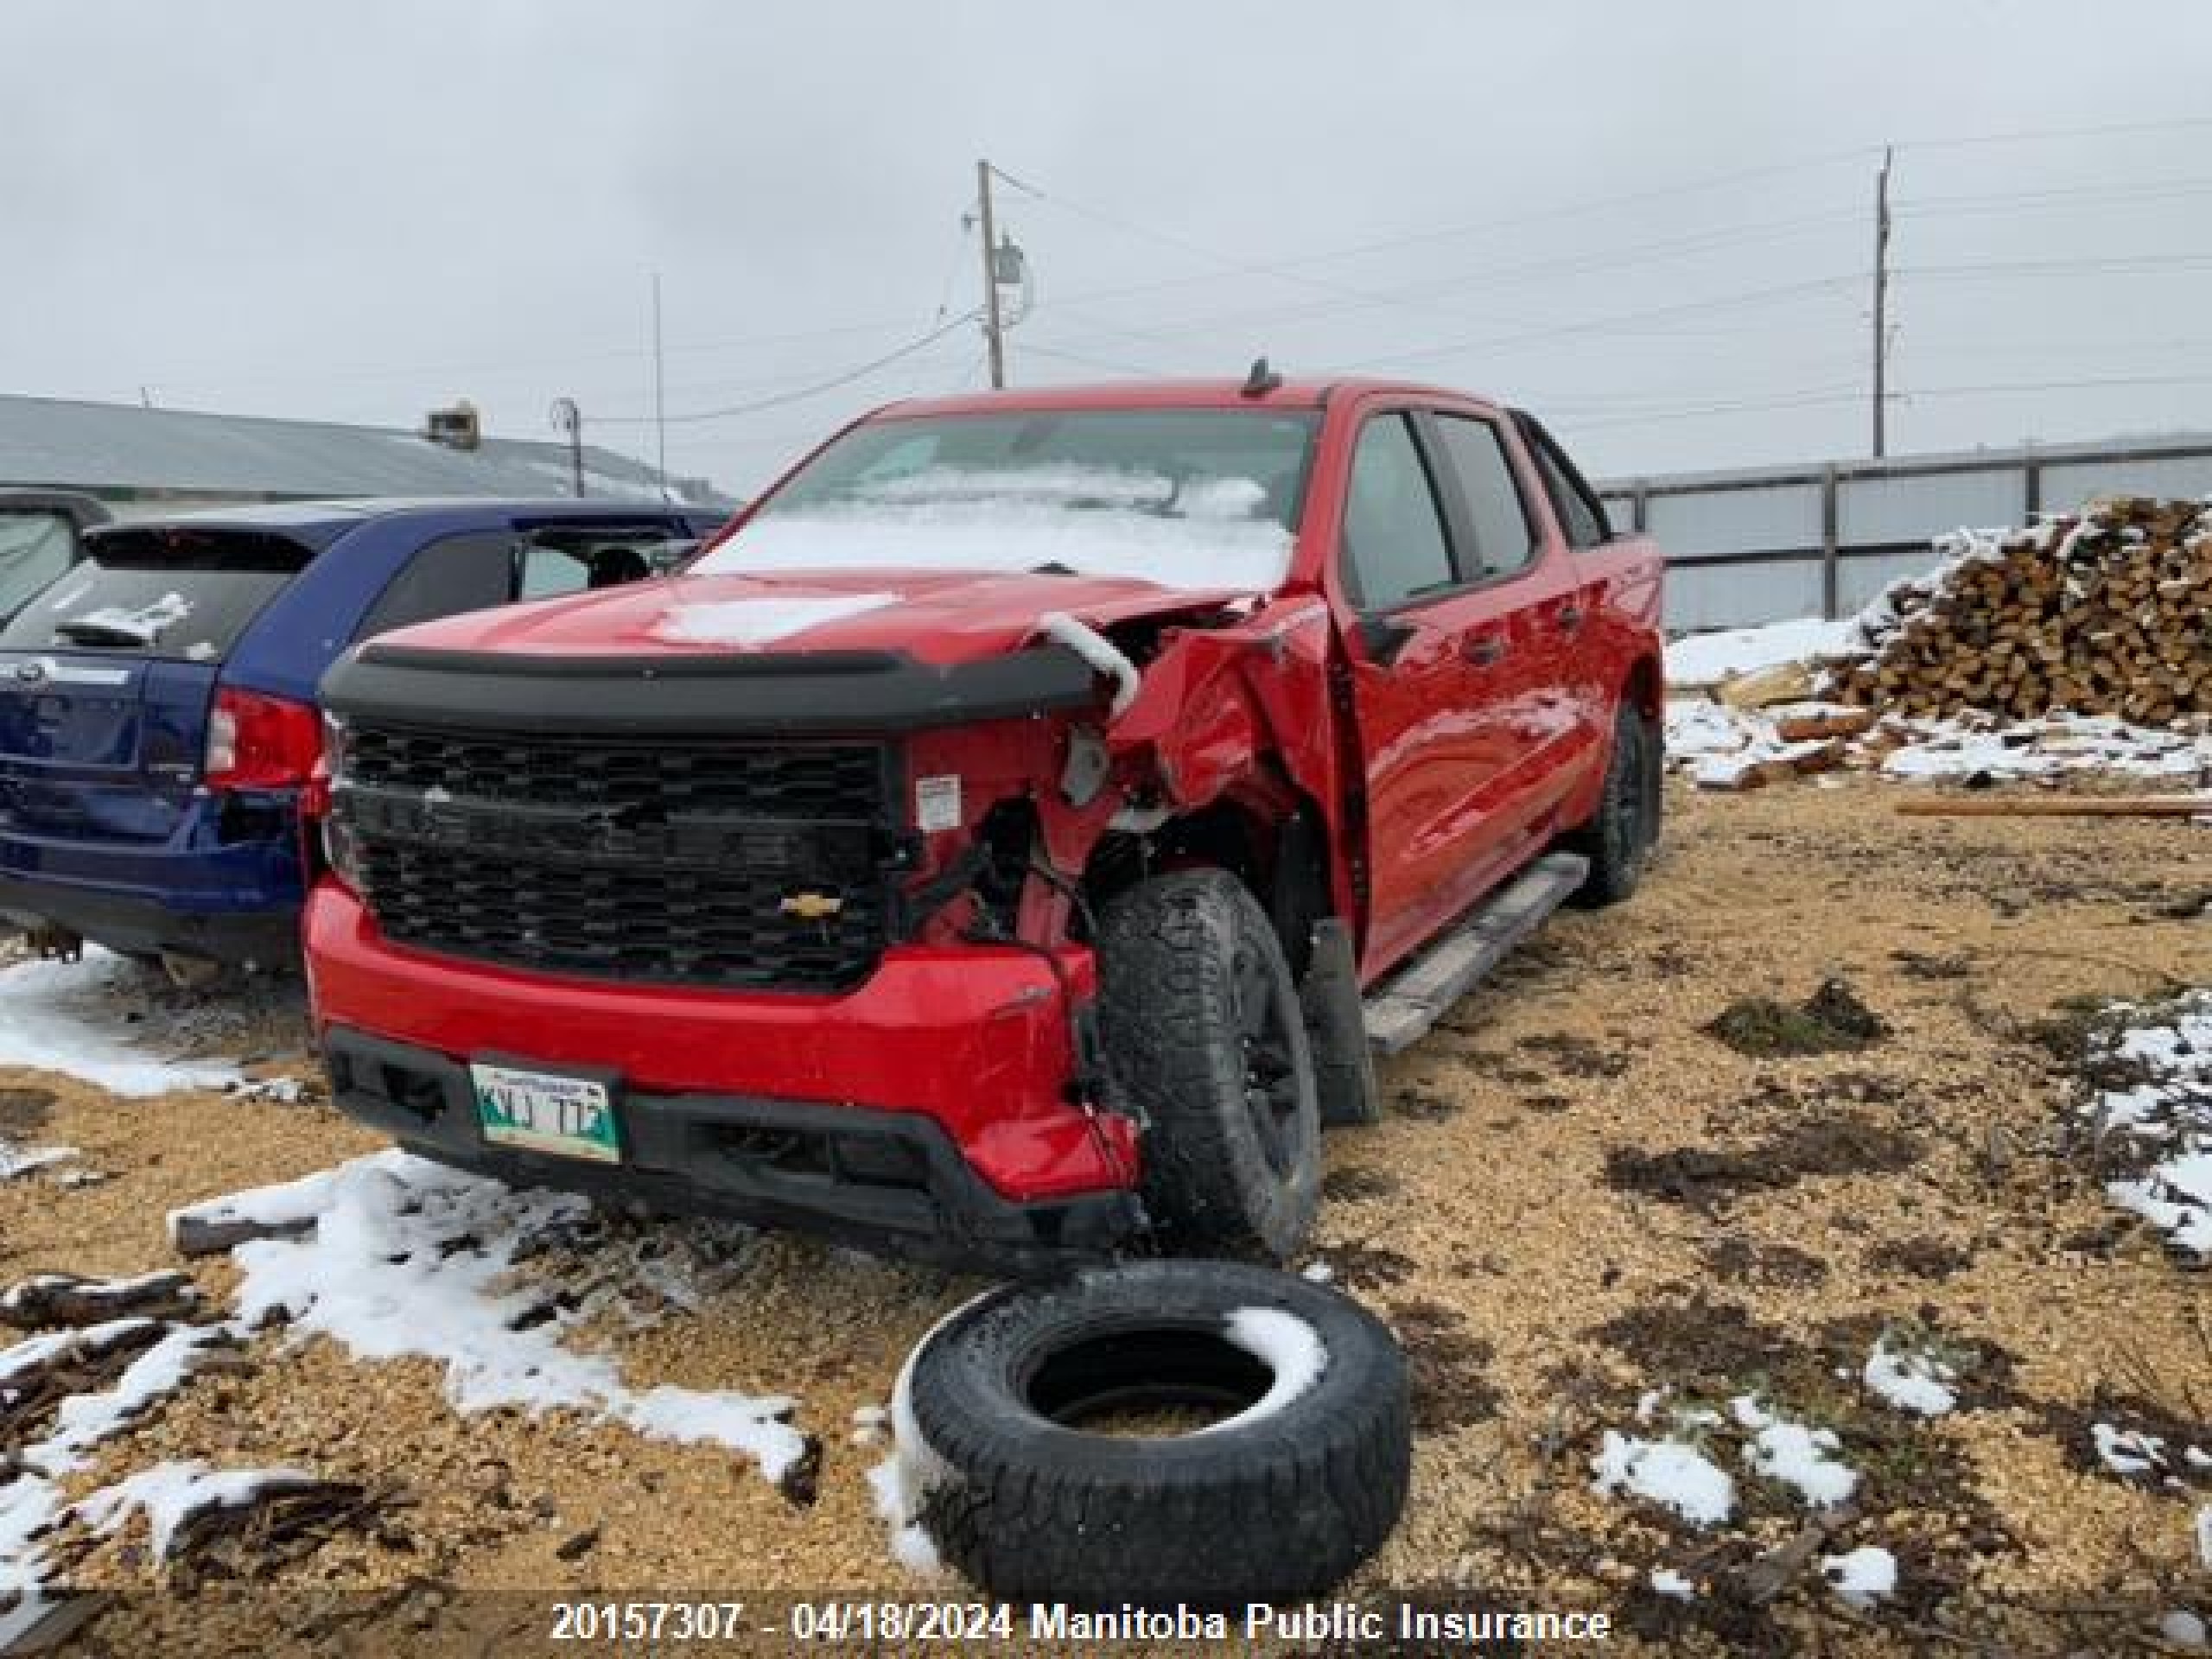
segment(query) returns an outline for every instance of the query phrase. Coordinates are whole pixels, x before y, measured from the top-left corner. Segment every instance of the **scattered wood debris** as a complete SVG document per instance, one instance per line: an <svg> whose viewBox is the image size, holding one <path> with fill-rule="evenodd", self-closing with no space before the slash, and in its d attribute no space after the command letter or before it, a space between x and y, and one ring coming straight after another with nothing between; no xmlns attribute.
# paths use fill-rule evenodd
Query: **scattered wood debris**
<svg viewBox="0 0 2212 1659"><path fill-rule="evenodd" d="M189 1259L226 1254L238 1245L255 1240L299 1237L314 1230L317 1221L311 1217L273 1220L210 1211L181 1211L170 1217L171 1242L179 1254Z"/></svg>
<svg viewBox="0 0 2212 1659"><path fill-rule="evenodd" d="M24 1331L96 1325L126 1315L141 1315L156 1319L187 1319L196 1311L200 1294L189 1276L181 1271L165 1270L125 1278L94 1279L64 1274L40 1274L0 1291L0 1323Z"/></svg>

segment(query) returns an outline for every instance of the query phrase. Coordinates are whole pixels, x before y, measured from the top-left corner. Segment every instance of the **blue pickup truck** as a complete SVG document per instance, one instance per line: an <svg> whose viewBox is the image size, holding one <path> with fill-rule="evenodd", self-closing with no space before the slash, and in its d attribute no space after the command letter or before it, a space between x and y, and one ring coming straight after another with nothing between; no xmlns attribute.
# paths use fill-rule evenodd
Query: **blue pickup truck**
<svg viewBox="0 0 2212 1659"><path fill-rule="evenodd" d="M316 683L335 658L360 639L441 616L648 578L721 523L721 512L640 503L470 501L293 503L110 525L86 533L83 557L29 599L0 631L0 912L49 949L71 950L86 938L194 977L218 964L283 965L295 959L302 882L297 804L321 752Z"/></svg>

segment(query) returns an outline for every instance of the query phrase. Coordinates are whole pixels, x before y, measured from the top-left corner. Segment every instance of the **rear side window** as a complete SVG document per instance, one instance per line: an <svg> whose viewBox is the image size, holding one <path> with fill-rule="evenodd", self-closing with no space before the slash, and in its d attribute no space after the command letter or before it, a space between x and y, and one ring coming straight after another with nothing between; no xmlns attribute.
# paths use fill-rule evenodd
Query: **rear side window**
<svg viewBox="0 0 2212 1659"><path fill-rule="evenodd" d="M315 549L272 533L222 529L113 531L92 541L89 556L31 599L0 633L0 649L83 649L151 658L212 662L226 656L253 619L315 557Z"/></svg>
<svg viewBox="0 0 2212 1659"><path fill-rule="evenodd" d="M449 615L503 605L513 599L515 537L510 532L463 534L444 537L423 548L386 588L358 632L363 638Z"/></svg>
<svg viewBox="0 0 2212 1659"><path fill-rule="evenodd" d="M1432 484L1406 416L1395 415L1371 419L1361 430L1354 456L1341 540L1344 575L1355 601L1364 610L1387 610L1456 585L1449 545Z"/></svg>
<svg viewBox="0 0 2212 1659"><path fill-rule="evenodd" d="M1542 427L1531 417L1519 417L1519 427L1535 460L1548 493L1571 546L1580 550L1601 546L1611 538L1611 530L1602 501L1589 487Z"/></svg>
<svg viewBox="0 0 2212 1659"><path fill-rule="evenodd" d="M1488 581L1521 569L1531 563L1535 545L1522 499L1497 430L1490 423L1478 418L1439 415L1435 424L1447 461L1459 486L1475 545L1466 563L1470 581Z"/></svg>
<svg viewBox="0 0 2212 1659"><path fill-rule="evenodd" d="M0 620L4 620L71 566L79 553L75 527L67 514L42 512L0 512Z"/></svg>

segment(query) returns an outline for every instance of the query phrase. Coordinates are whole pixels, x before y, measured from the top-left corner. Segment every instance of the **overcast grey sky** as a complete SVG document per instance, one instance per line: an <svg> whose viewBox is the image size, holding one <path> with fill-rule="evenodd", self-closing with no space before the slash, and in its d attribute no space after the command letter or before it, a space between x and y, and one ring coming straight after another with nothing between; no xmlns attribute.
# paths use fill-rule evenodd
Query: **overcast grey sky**
<svg viewBox="0 0 2212 1659"><path fill-rule="evenodd" d="M411 425L431 404L468 395L500 434L544 437L553 397L578 397L590 437L652 458L652 410L647 273L663 274L668 411L677 417L799 393L960 317L977 299L976 244L960 226L981 155L1042 194L1002 189L1001 218L1034 262L1036 308L1009 338L1015 382L1241 370L1261 350L1291 372L1357 370L1416 376L1529 403L1603 474L1861 453L1867 441L1871 205L1880 145L1897 143L1892 451L2212 426L2212 13L2197 0L1859 0L1508 4L1440 0L747 4L656 0L6 0L1 6L0 391ZM670 425L669 467L749 490L835 423L888 398L981 384L981 339L968 324L850 385L747 415Z"/></svg>

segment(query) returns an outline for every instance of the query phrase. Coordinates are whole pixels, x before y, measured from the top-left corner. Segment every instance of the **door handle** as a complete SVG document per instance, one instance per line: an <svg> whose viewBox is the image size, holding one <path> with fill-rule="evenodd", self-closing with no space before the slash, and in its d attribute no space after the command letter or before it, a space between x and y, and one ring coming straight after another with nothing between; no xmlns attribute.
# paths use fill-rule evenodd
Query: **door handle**
<svg viewBox="0 0 2212 1659"><path fill-rule="evenodd" d="M1503 639L1496 635L1486 635L1471 640L1463 648L1462 655L1465 662L1477 666L1494 665L1503 660L1508 653L1508 645Z"/></svg>
<svg viewBox="0 0 2212 1659"><path fill-rule="evenodd" d="M1557 613L1558 626L1562 632L1571 633L1578 631L1586 619L1586 613L1580 606L1570 603L1560 607Z"/></svg>

